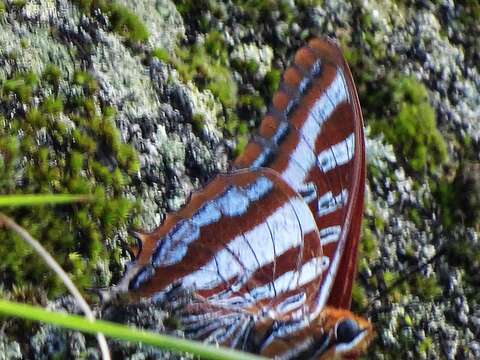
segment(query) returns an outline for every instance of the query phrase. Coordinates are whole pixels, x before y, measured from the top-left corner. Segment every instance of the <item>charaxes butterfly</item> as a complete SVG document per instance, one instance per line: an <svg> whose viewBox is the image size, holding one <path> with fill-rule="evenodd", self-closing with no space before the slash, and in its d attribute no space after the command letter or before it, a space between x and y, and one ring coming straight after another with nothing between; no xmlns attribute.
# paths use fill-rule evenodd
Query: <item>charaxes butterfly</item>
<svg viewBox="0 0 480 360"><path fill-rule="evenodd" d="M265 356L286 359L355 357L365 350L372 337L372 327L370 323L348 311L356 265L359 234L363 208L365 177L365 150L361 110L350 71L337 45L331 39L314 39L296 53L293 64L285 71L280 88L274 95L270 110L261 123L258 133L252 137L243 155L236 159L230 171L215 178L202 190L193 194L187 205L176 213L168 215L162 225L150 233L135 233L141 244L136 259L130 266L121 281L109 294L127 292L133 298L160 298L178 288L187 289L193 296L193 300L182 304L177 313L182 326L191 337L257 352Z"/></svg>

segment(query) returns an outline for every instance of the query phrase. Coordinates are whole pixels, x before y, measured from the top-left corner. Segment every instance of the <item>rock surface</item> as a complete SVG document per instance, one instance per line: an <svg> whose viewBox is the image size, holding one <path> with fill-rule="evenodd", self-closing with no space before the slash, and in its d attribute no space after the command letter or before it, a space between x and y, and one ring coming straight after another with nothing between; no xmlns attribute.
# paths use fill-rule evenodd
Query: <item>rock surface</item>
<svg viewBox="0 0 480 360"><path fill-rule="evenodd" d="M313 35L329 35L337 38L343 47L357 84L367 129L368 184L358 278L354 293L354 310L371 318L378 336L366 359L475 359L480 357L480 277L480 242L478 237L480 213L479 176L480 108L480 26L474 15L480 15L480 2L381 1L365 0L228 1L148 1L115 3L130 8L131 14L122 7L82 7L78 1L29 0L24 1L0 1L0 70L2 126L9 128L14 120L52 95L66 99L62 114L57 117L75 129L75 97L91 95L95 113L105 112L107 106L116 110L114 121L122 143L132 144L138 156L139 169L124 173L129 180L120 191L125 198L142 203L134 226L152 230L161 223L166 213L181 208L189 194L228 166L228 159L232 159L258 124L284 67L288 65L295 50ZM99 358L94 339L42 325L30 328L29 339L22 337L22 325L14 322L10 331L0 334L0 357L14 359L41 351L46 357ZM125 253L128 223L122 224L113 235L105 235L106 247L118 249L115 259L98 261L98 285L117 281L129 256ZM57 86L39 86L32 99L23 102L19 92L9 95L6 82L23 72L43 73L50 63L61 71ZM158 331L174 331L163 324L168 315L160 309L142 305L125 311L121 320ZM114 342L111 349L118 357L139 359L172 356L154 349ZM3 283L1 292L9 298L30 300L27 280L19 294L10 283ZM54 308L77 312L69 297L38 301ZM95 155L101 164L114 164L115 150L105 147ZM76 78L79 69L90 75L96 82L92 88ZM37 144L53 147L48 135L42 143L41 130L36 135ZM82 258L90 259L88 251L72 247ZM403 143L394 140L406 136L422 140ZM43 298L48 289L38 289L32 292ZM118 320L112 308L103 315ZM140 23L148 29L149 36L143 38ZM131 19L118 25L117 17ZM22 165L16 173L23 180ZM2 166L6 162L2 146Z"/></svg>

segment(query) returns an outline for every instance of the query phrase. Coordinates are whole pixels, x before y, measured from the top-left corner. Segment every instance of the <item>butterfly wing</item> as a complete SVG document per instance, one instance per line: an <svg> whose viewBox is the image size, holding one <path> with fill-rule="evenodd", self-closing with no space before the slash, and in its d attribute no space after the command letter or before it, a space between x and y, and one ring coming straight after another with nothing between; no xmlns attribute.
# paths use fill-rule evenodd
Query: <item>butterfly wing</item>
<svg viewBox="0 0 480 360"><path fill-rule="evenodd" d="M117 288L117 292L128 291L133 299L141 297L165 298L174 303L169 296L174 288L188 289L194 296L193 301L181 302L177 315L183 327L192 337L237 347L255 322L267 312L270 318L281 317L310 303L324 271L322 251L316 222L308 206L300 195L294 190L275 172L269 169L242 170L218 176L201 191L194 193L186 206L175 214L169 214L161 226L149 234L138 234L143 244L136 260L126 273Z"/></svg>
<svg viewBox="0 0 480 360"><path fill-rule="evenodd" d="M136 260L124 276L118 291L129 291L133 298L162 296L177 284L192 291L210 305L234 311L238 310L258 314L268 308L270 312L281 315L310 303L325 269L317 226L308 206L300 195L294 190L275 172L269 169L242 170L218 176L201 191L193 194L188 204L176 214L169 214L162 225L151 233L139 235L144 244Z"/></svg>
<svg viewBox="0 0 480 360"><path fill-rule="evenodd" d="M285 71L280 88L274 95L271 108L261 123L259 131L248 144L244 153L234 163L235 168L251 168L267 167L276 171L291 187L304 196L317 222L324 254L328 260L328 268L317 291L312 311L321 310L327 302L333 306L348 308L350 303L352 282L355 274L356 258L363 202L365 167L363 124L359 102L351 74L338 46L330 39L314 39L306 46L297 51L293 65Z"/></svg>

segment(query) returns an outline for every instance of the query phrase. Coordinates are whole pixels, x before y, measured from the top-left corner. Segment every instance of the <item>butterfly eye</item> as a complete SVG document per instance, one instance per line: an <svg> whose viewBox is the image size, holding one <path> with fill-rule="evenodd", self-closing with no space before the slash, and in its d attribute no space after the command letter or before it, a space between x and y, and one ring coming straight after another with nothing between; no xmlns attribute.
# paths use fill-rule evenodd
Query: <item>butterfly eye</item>
<svg viewBox="0 0 480 360"><path fill-rule="evenodd" d="M352 341L361 331L356 321L350 319L346 319L338 323L336 327L336 339L338 343L348 343Z"/></svg>

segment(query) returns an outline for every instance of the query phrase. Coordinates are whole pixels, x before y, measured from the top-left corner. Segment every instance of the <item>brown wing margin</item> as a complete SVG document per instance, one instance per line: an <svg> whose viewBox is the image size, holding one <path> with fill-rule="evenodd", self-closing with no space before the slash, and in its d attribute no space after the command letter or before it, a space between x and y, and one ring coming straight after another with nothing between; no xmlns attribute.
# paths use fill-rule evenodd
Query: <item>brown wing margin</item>
<svg viewBox="0 0 480 360"><path fill-rule="evenodd" d="M351 189L351 194L348 205L340 241L346 236L346 241L342 256L332 289L328 301L329 305L341 308L350 309L352 288L356 273L360 231L363 214L365 183L366 172L365 165L365 149L363 125L363 118L357 92L351 72L348 65L343 57L339 48L334 41L329 39L321 40L316 39L309 42L309 46L316 50L320 54L324 54L328 53L340 64L345 74L345 78L351 99L350 99L354 114L355 149L359 149L354 153Z"/></svg>
<svg viewBox="0 0 480 360"><path fill-rule="evenodd" d="M365 181L365 151L362 115L354 83L348 66L338 46L333 39L312 39L307 46L298 50L294 59L294 64L285 71L280 88L274 95L271 109L262 121L258 132L252 138L243 154L234 163L235 168L247 168L260 166L269 167L283 175L283 171L291 160L291 151L295 150L300 138L298 131L312 106L324 93L333 80L336 68L341 69L344 75L352 116L346 116L344 124L349 130L337 130L341 132L353 131L355 138L355 152L350 164L328 174L313 174L307 175L307 180L316 184L318 190L331 190L338 194L339 186L347 185L349 194L347 206L342 210L342 230L331 258L339 251L341 258L336 268L331 273L335 278L334 283L327 286L330 293L328 303L334 307L348 308L351 300L351 289L356 271L357 251L363 208L363 201ZM312 78L310 90L300 90L306 78ZM332 140L320 135L320 142L333 146ZM316 218L320 230L325 225L325 218ZM320 71L316 73L317 60L320 60ZM316 213L315 205L311 205L312 212ZM302 190L291 183L298 192ZM314 154L318 156L318 148ZM282 129L286 124L288 129Z"/></svg>

